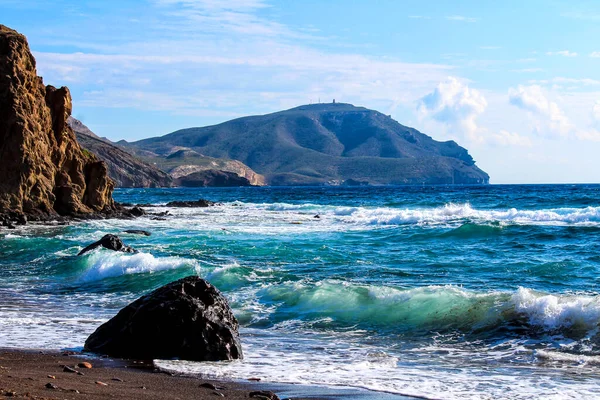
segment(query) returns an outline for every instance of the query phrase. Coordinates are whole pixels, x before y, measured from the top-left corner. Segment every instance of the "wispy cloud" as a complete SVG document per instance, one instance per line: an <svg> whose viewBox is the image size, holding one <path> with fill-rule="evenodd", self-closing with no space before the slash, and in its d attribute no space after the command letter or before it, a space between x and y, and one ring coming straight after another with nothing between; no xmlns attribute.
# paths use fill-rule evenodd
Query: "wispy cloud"
<svg viewBox="0 0 600 400"><path fill-rule="evenodd" d="M546 55L553 56L576 57L577 55L578 57L578 53L569 51L570 50L562 50L562 51L546 52Z"/></svg>
<svg viewBox="0 0 600 400"><path fill-rule="evenodd" d="M600 51L595 51L591 53L590 52L589 57L594 58L600 58Z"/></svg>
<svg viewBox="0 0 600 400"><path fill-rule="evenodd" d="M522 69L516 69L512 70L512 72L523 73L533 73L542 72L545 70L541 68L524 68Z"/></svg>
<svg viewBox="0 0 600 400"><path fill-rule="evenodd" d="M500 130L500 132L496 134L489 135L489 140L495 144L502 146L517 147L531 147L533 144L530 138L526 136L521 135L515 132L511 132L504 130Z"/></svg>
<svg viewBox="0 0 600 400"><path fill-rule="evenodd" d="M570 12L566 12L561 14L562 17L564 17L572 19L590 21L600 21L600 14L594 12L572 11Z"/></svg>
<svg viewBox="0 0 600 400"><path fill-rule="evenodd" d="M583 86L595 86L600 85L600 80L593 79L589 78L577 78L557 77L553 77L555 78L540 80L532 80L528 82L535 84L547 85L548 84L561 84Z"/></svg>
<svg viewBox="0 0 600 400"><path fill-rule="evenodd" d="M274 20L263 12L269 11L268 3L257 0L236 0L225 3L215 0L154 0L147 14L136 16L140 23L127 26L135 33L113 42L89 37L85 53L35 52L39 70L47 81L77 85L88 88L76 100L76 104L97 107L130 107L143 110L160 110L177 114L204 116L212 110L215 116L254 112L266 112L305 103L317 98L331 98L387 109L393 104L412 104L449 73L450 65L404 62L400 60L320 49L310 44L321 39L301 27L293 29ZM65 44L69 38L60 38Z"/></svg>
<svg viewBox="0 0 600 400"><path fill-rule="evenodd" d="M473 23L478 21L478 19L476 18L463 16L461 15L452 15L444 17L446 18L444 19L452 21L466 22Z"/></svg>

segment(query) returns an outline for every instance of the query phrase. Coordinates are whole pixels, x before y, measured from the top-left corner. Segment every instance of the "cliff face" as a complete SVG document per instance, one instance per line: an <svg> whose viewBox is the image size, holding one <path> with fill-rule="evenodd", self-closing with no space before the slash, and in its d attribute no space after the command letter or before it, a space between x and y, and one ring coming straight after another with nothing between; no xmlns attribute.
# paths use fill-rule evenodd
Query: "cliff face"
<svg viewBox="0 0 600 400"><path fill-rule="evenodd" d="M68 122L75 132L77 140L83 148L97 155L100 159L106 163L110 178L114 180L116 187L170 187L174 186L172 178L166 173L152 165L144 162L106 139L103 139L94 134L88 127L76 119L71 117Z"/></svg>
<svg viewBox="0 0 600 400"><path fill-rule="evenodd" d="M64 215L83 214L113 210L115 206L112 197L113 183L108 176L106 165L91 153L83 151L76 140L74 132L67 123L72 107L70 92L66 87L57 89L52 86L44 86L42 78L37 76L35 62L25 37L12 29L0 25L0 213L12 211L32 215Z"/></svg>

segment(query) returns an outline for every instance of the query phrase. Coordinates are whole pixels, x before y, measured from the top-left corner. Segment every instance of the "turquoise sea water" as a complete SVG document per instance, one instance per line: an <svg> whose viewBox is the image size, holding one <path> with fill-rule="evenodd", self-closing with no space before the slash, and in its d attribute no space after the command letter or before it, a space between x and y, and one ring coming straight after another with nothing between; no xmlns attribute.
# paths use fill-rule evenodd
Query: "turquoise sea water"
<svg viewBox="0 0 600 400"><path fill-rule="evenodd" d="M119 202L164 204L169 201L204 198L223 203L217 207L191 209L156 207L155 212L168 210L172 216L163 221L144 217L134 220L101 220L54 227L27 226L15 231L0 231L0 347L79 348L92 331L129 302L159 286L189 274L197 274L211 281L227 296L239 320L246 359L241 362L221 363L157 362L163 369L232 378L261 377L264 381L336 384L441 399L554 398L600 398L600 297L600 185L507 185L442 187L166 189L118 189L114 196ZM141 253L133 255L100 250L78 258L78 250L107 233L116 233ZM149 237L118 233L125 229L144 229L153 232Z"/></svg>

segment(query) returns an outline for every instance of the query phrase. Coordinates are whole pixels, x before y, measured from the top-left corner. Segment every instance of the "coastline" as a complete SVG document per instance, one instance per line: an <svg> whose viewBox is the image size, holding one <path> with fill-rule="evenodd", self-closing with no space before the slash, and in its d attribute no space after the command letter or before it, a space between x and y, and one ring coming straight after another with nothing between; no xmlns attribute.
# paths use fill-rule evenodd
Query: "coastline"
<svg viewBox="0 0 600 400"><path fill-rule="evenodd" d="M171 374L155 369L152 362L104 358L71 351L0 348L0 396L4 397L37 399L41 400L58 399L103 399L110 397L133 399L212 399L223 397L230 399L248 399L253 391L271 391L278 395L280 399L301 399L324 400L343 398L368 400L381 399L415 399L410 397L355 388L269 383L250 381L217 380L191 376ZM74 368L75 372L65 372L63 366L74 367L83 362L92 363L92 368ZM200 386L203 384L213 385L217 389ZM49 389L46 385L55 387Z"/></svg>

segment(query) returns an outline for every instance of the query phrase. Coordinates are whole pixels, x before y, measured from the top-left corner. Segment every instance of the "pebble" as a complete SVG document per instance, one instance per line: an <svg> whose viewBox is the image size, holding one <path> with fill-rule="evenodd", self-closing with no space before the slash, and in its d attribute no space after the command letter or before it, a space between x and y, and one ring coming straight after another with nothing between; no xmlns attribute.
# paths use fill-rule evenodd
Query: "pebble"
<svg viewBox="0 0 600 400"><path fill-rule="evenodd" d="M78 364L78 367L81 368L91 369L92 368L92 364L88 362L82 362Z"/></svg>
<svg viewBox="0 0 600 400"><path fill-rule="evenodd" d="M63 366L63 372L76 373L78 372L75 369L68 366Z"/></svg>
<svg viewBox="0 0 600 400"><path fill-rule="evenodd" d="M53 375L47 375L48 378L52 379L56 379L57 378Z"/></svg>
<svg viewBox="0 0 600 400"><path fill-rule="evenodd" d="M226 396L222 393L215 391L212 393L217 396L224 397Z"/></svg>
<svg viewBox="0 0 600 400"><path fill-rule="evenodd" d="M46 388L51 389L58 389L58 387L52 383L47 383L45 386Z"/></svg>
<svg viewBox="0 0 600 400"><path fill-rule="evenodd" d="M98 381L94 382L98 385L103 386L108 386L108 384L100 381Z"/></svg>
<svg viewBox="0 0 600 400"><path fill-rule="evenodd" d="M115 381L122 382L124 381L120 378L113 378L110 380Z"/></svg>
<svg viewBox="0 0 600 400"><path fill-rule="evenodd" d="M209 388L207 389L217 390L217 387L211 383L204 383L200 384L200 387Z"/></svg>

